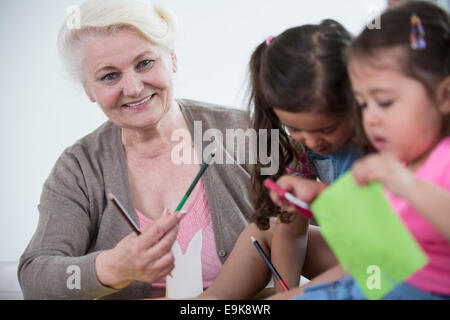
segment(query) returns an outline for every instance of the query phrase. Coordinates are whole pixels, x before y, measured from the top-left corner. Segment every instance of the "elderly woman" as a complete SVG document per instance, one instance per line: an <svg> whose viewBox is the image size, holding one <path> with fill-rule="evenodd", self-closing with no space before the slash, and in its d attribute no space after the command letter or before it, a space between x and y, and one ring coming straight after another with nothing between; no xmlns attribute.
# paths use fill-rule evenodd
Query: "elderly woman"
<svg viewBox="0 0 450 320"><path fill-rule="evenodd" d="M247 113L198 102L174 99L173 76L177 69L177 58L173 48L175 21L170 12L140 1L113 1L89 0L80 7L81 28L70 29L64 24L59 35L59 44L65 64L82 84L90 101L96 102L110 120L65 150L57 161L43 187L39 207L39 222L36 232L21 258L18 273L24 297L28 299L48 299L139 298L164 296L164 278L174 268L174 257L170 249L176 240L184 250L195 234L201 231L203 242L201 250L203 284L206 288L215 278L241 231L247 226L252 209L248 196L249 182L249 168L238 164L211 165L198 183L186 205L188 213L183 219L173 211L200 169L199 163L177 165L171 157L175 143L170 139L175 129L185 129L193 135L194 121L201 121L203 129L213 128L221 130L247 127ZM142 233L138 237L132 230L108 198L108 193L113 193L139 225ZM200 152L192 148L184 151Z"/></svg>

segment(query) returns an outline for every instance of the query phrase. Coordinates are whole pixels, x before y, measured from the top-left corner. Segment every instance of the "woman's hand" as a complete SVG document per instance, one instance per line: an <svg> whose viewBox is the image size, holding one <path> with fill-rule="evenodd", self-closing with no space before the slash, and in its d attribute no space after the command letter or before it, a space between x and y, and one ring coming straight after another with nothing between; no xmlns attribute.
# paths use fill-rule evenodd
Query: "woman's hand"
<svg viewBox="0 0 450 320"><path fill-rule="evenodd" d="M394 156L386 153L375 154L369 155L358 161L352 166L352 174L355 180L358 185L366 185L373 181L379 181L396 196L401 197L405 197L409 189L413 184L415 180L414 174L400 163Z"/></svg>
<svg viewBox="0 0 450 320"><path fill-rule="evenodd" d="M159 280L168 274L174 267L174 257L171 251L172 246L177 237L177 226L182 217L181 213L166 213L166 210L161 217L152 224L141 229L141 235L137 236L135 233L131 233L120 241L113 249L102 252L97 257L95 263L98 279L104 285L117 289L122 289L135 280L151 283Z"/></svg>
<svg viewBox="0 0 450 320"><path fill-rule="evenodd" d="M276 183L283 189L292 194L297 198L307 203L311 203L327 186L326 184L318 181L307 179L289 175L284 175L278 179ZM280 207L287 211L292 212L296 210L294 206L290 205L288 201L281 197L276 193L270 190L270 196L273 202Z"/></svg>

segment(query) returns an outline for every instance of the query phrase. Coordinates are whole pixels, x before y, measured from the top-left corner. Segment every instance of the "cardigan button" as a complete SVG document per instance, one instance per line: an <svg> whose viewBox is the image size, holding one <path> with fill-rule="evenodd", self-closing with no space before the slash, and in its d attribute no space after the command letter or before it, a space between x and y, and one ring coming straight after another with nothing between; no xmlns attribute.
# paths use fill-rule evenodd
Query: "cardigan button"
<svg viewBox="0 0 450 320"><path fill-rule="evenodd" d="M226 256L226 251L224 250L219 250L218 254L221 258L222 257Z"/></svg>

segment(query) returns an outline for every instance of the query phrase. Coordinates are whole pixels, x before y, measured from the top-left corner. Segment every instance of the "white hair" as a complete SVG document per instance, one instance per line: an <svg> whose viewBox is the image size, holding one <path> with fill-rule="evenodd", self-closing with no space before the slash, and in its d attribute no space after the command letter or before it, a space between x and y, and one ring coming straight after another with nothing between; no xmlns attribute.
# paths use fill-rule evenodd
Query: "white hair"
<svg viewBox="0 0 450 320"><path fill-rule="evenodd" d="M83 60L83 55L82 50L83 44L83 40L92 35L104 33L108 34L125 29L134 29L140 32L145 38L154 43L166 47L169 51L173 51L174 38L177 27L177 23L175 15L169 10L160 6L157 6L143 0L86 0L79 8L79 25L74 27L69 25L69 19L74 19L70 15L65 21L60 30L58 37L58 46L63 63L68 70L70 75L76 80L82 82Z"/></svg>

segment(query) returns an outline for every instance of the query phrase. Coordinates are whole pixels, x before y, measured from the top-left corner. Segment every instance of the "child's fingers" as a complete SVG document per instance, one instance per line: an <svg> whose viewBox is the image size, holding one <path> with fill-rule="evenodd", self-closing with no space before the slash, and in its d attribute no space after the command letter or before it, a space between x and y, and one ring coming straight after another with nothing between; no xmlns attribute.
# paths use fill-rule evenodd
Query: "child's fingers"
<svg viewBox="0 0 450 320"><path fill-rule="evenodd" d="M360 172L359 167L358 167L354 165L351 171L352 176L355 181L357 185L363 185L363 181Z"/></svg>
<svg viewBox="0 0 450 320"><path fill-rule="evenodd" d="M270 190L269 195L273 203L280 207L286 204L287 202L284 198L280 197L276 192Z"/></svg>
<svg viewBox="0 0 450 320"><path fill-rule="evenodd" d="M288 192L292 193L294 190L294 186L297 184L301 183L302 180L300 178L292 176L286 175L285 175L281 177L276 181L277 185Z"/></svg>
<svg viewBox="0 0 450 320"><path fill-rule="evenodd" d="M367 157L360 160L353 165L351 171L353 177L357 185L366 185L370 182L372 178L369 176L371 176L370 172L372 171L370 168L370 158Z"/></svg>
<svg viewBox="0 0 450 320"><path fill-rule="evenodd" d="M313 188L312 188L317 181L313 181L293 176L284 175L277 182L278 185L285 190L290 193L295 197L299 199L309 203L315 196L314 192L312 192Z"/></svg>

